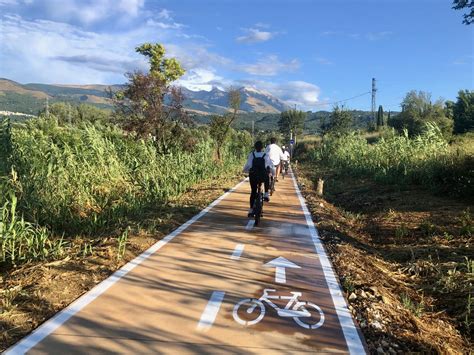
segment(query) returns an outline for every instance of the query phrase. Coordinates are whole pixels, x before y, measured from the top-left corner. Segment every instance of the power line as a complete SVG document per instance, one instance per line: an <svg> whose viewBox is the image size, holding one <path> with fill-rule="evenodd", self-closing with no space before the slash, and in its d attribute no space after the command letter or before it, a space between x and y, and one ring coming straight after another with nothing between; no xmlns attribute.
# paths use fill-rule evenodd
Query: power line
<svg viewBox="0 0 474 355"><path fill-rule="evenodd" d="M371 91L368 91L352 97L345 99L332 102L323 102L314 104L311 106L313 106L332 105L350 100L372 93Z"/></svg>

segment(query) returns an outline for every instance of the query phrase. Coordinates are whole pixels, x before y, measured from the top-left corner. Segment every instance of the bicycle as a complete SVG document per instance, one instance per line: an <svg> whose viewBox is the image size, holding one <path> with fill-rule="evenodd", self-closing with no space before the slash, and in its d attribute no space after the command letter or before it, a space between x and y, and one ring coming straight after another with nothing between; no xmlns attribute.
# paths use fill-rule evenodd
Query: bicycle
<svg viewBox="0 0 474 355"><path fill-rule="evenodd" d="M276 172L275 175L272 173L270 173L270 182L269 189L270 195L274 195L272 194L276 191L275 187L276 179ZM276 171L278 169L278 165L274 167L274 171Z"/></svg>
<svg viewBox="0 0 474 355"><path fill-rule="evenodd" d="M253 205L253 213L255 220L255 226L259 226L258 225L263 214L264 195L262 191L262 187L263 183L262 181L261 183L259 183L257 188L257 192Z"/></svg>
<svg viewBox="0 0 474 355"><path fill-rule="evenodd" d="M275 191L275 178L272 174L270 177L270 184L269 189L270 195L274 195L273 194Z"/></svg>
<svg viewBox="0 0 474 355"><path fill-rule="evenodd" d="M264 289L263 294L259 299L253 299L251 298L243 299L236 304L233 309L233 317L236 322L242 325L249 326L259 323L265 317L265 307L264 302L277 311L277 314L281 317L291 317L300 326L306 329L316 329L322 326L325 320L324 314L320 307L311 302L299 301L298 297L302 296L302 292L290 292L293 296L275 296L269 294L277 292L275 289ZM244 314L250 315L258 308L259 312L254 319L246 320L239 315L239 309L248 303L248 307ZM287 305L282 309L270 300L279 300L288 300ZM316 323L305 322L300 318L312 318L315 313L316 315ZM316 310L316 312L311 313L310 309Z"/></svg>
<svg viewBox="0 0 474 355"><path fill-rule="evenodd" d="M283 161L282 168L282 178L284 179L286 174L288 173L289 169L289 161Z"/></svg>

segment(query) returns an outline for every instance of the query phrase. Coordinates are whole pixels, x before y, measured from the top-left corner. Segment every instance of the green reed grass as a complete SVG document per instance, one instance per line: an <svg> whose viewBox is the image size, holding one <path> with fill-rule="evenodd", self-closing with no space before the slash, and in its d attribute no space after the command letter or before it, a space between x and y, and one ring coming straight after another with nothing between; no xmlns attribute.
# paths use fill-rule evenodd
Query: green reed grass
<svg viewBox="0 0 474 355"><path fill-rule="evenodd" d="M323 161L341 173L353 176L369 176L380 182L399 184L417 184L436 189L449 191L459 194L474 195L474 158L470 155L453 151L443 136L441 130L434 124L429 124L427 130L421 135L411 139L407 133L400 135L390 132L373 144L369 144L363 136L357 133L353 133L342 137L326 136L319 148L313 150L313 156Z"/></svg>
<svg viewBox="0 0 474 355"><path fill-rule="evenodd" d="M43 120L34 120L21 129L14 129L12 163L18 174L21 191L19 205L27 219L43 225L47 225L57 232L90 234L107 227L113 226L120 217L139 213L145 209L164 202L182 193L192 185L204 179L214 178L240 165L247 147L229 145L226 149L223 162L218 164L213 158L213 143L204 130L195 130L194 134L199 140L193 151L174 151L166 155L158 154L152 140L138 140L126 136L119 130L112 128L97 128L91 125L84 125L80 127L62 127Z"/></svg>
<svg viewBox="0 0 474 355"><path fill-rule="evenodd" d="M52 239L46 228L41 228L18 217L17 210L17 200L15 195L10 195L10 201L0 207L0 262L6 264L17 264L30 261L44 259L51 257L58 257L63 253L64 245L62 238L57 240Z"/></svg>
<svg viewBox="0 0 474 355"><path fill-rule="evenodd" d="M231 174L241 165L251 143L249 133L232 131L231 139L224 149L222 162L216 162L214 158L214 146L206 128L190 129L196 143L192 150L176 149L165 155L158 152L152 139L138 140L113 127L104 127L88 123L60 126L55 120L35 119L2 131L3 148L0 152L0 159L6 160L8 154L8 166L0 172L0 205L1 209L0 240L2 247L0 257L3 262L13 264L30 260L44 259L58 253L62 247L62 242L53 242L50 235L95 235L116 230L129 218L139 218L146 211L160 206L202 180L216 178L224 174Z"/></svg>

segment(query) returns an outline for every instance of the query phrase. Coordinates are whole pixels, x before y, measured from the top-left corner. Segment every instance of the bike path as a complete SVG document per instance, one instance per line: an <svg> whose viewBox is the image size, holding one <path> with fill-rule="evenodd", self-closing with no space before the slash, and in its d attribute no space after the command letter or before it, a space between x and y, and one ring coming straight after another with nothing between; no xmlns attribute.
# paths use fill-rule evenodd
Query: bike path
<svg viewBox="0 0 474 355"><path fill-rule="evenodd" d="M364 343L349 313L333 272L293 178L289 176L277 184L277 189L270 202L264 206L264 216L257 228L246 218L250 185L245 181L177 230L166 237L43 325L7 352L13 354L86 354L117 353L196 354L247 354L339 353L365 353ZM297 312L281 312L288 303L297 308ZM281 266L288 262L280 258L285 258L293 268ZM287 295L288 299L270 298ZM241 300L256 299L250 303ZM265 289L270 297L264 296ZM322 321L319 308L324 316Z"/></svg>

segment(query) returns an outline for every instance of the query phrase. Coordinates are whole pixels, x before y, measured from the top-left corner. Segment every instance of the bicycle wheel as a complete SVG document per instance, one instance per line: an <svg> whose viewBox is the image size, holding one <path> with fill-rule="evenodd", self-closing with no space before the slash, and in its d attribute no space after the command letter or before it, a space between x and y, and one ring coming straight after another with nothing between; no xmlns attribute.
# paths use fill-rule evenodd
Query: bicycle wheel
<svg viewBox="0 0 474 355"><path fill-rule="evenodd" d="M234 306L233 311L233 317L236 322L242 325L248 326L256 324L262 320L265 314L265 306L260 300L247 298L240 301ZM246 304L247 309L243 312L238 310ZM254 315L256 309L256 317Z"/></svg>
<svg viewBox="0 0 474 355"><path fill-rule="evenodd" d="M300 310L305 310L311 313L311 317L293 317L294 321L300 326L307 329L316 329L322 326L325 320L324 314L320 307L310 302L297 302L293 308L296 311ZM311 319L316 319L317 321L316 323L304 322L301 318L310 320ZM311 308L317 311L317 313L312 312Z"/></svg>
<svg viewBox="0 0 474 355"><path fill-rule="evenodd" d="M254 212L255 224L253 225L257 226L259 223L262 210L261 193L260 191L257 195L255 203L255 207Z"/></svg>
<svg viewBox="0 0 474 355"><path fill-rule="evenodd" d="M274 185L275 187L275 179L272 175L270 183L270 195L274 195L273 194L275 190Z"/></svg>

